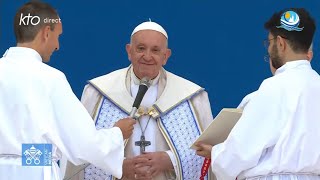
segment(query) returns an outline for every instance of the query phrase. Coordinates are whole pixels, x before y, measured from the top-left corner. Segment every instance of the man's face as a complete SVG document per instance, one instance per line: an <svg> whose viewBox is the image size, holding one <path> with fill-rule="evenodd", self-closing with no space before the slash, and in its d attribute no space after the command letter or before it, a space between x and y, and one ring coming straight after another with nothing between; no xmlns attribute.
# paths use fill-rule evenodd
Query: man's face
<svg viewBox="0 0 320 180"><path fill-rule="evenodd" d="M48 31L46 45L46 49L44 50L43 57L42 57L44 62L48 62L49 61L51 56L53 52L59 50L59 37L62 33L62 23L57 23L55 26L54 30L50 30Z"/></svg>
<svg viewBox="0 0 320 180"><path fill-rule="evenodd" d="M166 64L167 61L171 54L171 50L167 48L167 40L165 36L159 32L151 30L143 30L139 31L133 35L131 40L131 44L127 44L126 48L128 55L128 57L132 64L134 72L137 77L141 79L144 77L148 77L152 79L157 76L162 66Z"/></svg>
<svg viewBox="0 0 320 180"><path fill-rule="evenodd" d="M283 65L283 62L280 56L279 57L279 52L277 46L277 37L272 36L274 35L269 34L268 38L270 43L268 48L268 52L270 57L270 68L273 74L274 74L275 71Z"/></svg>

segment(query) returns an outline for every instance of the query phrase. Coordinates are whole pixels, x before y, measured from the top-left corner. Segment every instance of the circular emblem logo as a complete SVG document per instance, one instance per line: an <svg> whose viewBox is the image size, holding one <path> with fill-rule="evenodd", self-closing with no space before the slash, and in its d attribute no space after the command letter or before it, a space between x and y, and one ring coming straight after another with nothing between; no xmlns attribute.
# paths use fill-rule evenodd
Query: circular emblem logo
<svg viewBox="0 0 320 180"><path fill-rule="evenodd" d="M296 12L292 11L287 11L283 13L280 20L281 25L279 26L277 26L277 28L281 28L285 29L289 31L302 31L303 29L303 27L301 28L298 27L300 22L300 20L299 16Z"/></svg>

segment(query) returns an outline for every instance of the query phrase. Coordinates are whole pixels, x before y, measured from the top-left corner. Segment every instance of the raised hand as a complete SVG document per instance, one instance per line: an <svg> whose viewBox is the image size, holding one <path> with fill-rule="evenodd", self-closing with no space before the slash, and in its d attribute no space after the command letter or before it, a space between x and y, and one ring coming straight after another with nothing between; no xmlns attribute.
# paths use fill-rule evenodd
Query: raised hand
<svg viewBox="0 0 320 180"><path fill-rule="evenodd" d="M121 129L124 139L127 139L132 135L134 127L133 126L136 122L137 121L129 117L127 118L121 119L115 123L114 127L119 127Z"/></svg>
<svg viewBox="0 0 320 180"><path fill-rule="evenodd" d="M197 142L199 143L195 144L196 146L196 154L203 157L210 159L211 159L211 151L213 146L208 144L205 144L201 142Z"/></svg>

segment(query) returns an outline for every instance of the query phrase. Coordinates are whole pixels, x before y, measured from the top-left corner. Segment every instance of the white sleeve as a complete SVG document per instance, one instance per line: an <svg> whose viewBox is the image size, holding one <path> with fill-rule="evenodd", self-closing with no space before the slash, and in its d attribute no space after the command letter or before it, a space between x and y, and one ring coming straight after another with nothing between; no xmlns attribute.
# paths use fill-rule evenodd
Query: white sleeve
<svg viewBox="0 0 320 180"><path fill-rule="evenodd" d="M259 89L255 96L245 108L241 117L238 122L232 130L225 142L214 146L211 153L211 167L218 180L234 180L242 171L247 170L257 165L261 155L265 149L274 145L281 132L281 126L283 126L283 119L279 116L281 109L281 98L277 88L272 87L265 90Z"/></svg>
<svg viewBox="0 0 320 180"><path fill-rule="evenodd" d="M54 119L52 119L50 126L52 130L47 134L47 136L73 164L78 165L85 162L89 162L120 179L122 175L122 168L124 153L124 144L121 130L117 127L106 129L96 130L92 119L84 107L74 94L69 84L65 78L61 78L56 80L55 86L53 87L51 99L52 103L52 111L54 115Z"/></svg>
<svg viewBox="0 0 320 180"><path fill-rule="evenodd" d="M92 85L88 84L84 87L84 89L81 98L81 102L86 109L92 118L95 111L95 109L98 104L100 101L101 95ZM69 162L68 161L65 155L62 155L61 159L60 160L60 170L63 178L65 175L70 176L70 174L74 174L78 172L83 166L76 166ZM73 179L73 180L78 178L76 175Z"/></svg>
<svg viewBox="0 0 320 180"><path fill-rule="evenodd" d="M172 152L171 150L166 150L168 151L165 151L168 155L169 156L174 168L175 174L178 174L178 169L176 160L175 156Z"/></svg>
<svg viewBox="0 0 320 180"><path fill-rule="evenodd" d="M237 108L242 109L246 108L245 107L255 95L256 91L253 92L245 96L240 103Z"/></svg>

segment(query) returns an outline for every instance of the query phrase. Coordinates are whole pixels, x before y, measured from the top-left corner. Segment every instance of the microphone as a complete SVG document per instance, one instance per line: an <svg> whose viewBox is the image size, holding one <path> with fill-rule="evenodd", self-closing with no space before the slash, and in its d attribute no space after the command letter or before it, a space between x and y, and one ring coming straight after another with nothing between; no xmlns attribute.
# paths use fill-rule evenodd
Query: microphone
<svg viewBox="0 0 320 180"><path fill-rule="evenodd" d="M151 82L150 78L146 77L143 77L140 82L140 83L137 95L132 106L132 109L129 116L133 118L136 112L139 107L144 96L146 92L150 86ZM79 166L77 166L77 169L75 173L74 173L70 176L64 177L64 180L69 180L79 173L83 170L90 165L90 163L86 163Z"/></svg>
<svg viewBox="0 0 320 180"><path fill-rule="evenodd" d="M150 78L148 77L143 77L140 82L140 83L137 95L135 99L133 104L132 109L129 116L132 117L134 117L135 114L140 105L143 98L146 92L150 86L151 82Z"/></svg>

